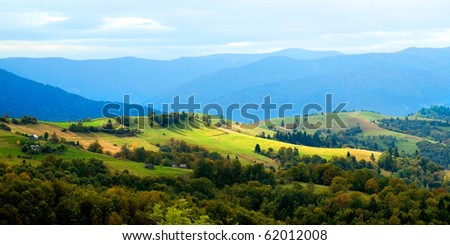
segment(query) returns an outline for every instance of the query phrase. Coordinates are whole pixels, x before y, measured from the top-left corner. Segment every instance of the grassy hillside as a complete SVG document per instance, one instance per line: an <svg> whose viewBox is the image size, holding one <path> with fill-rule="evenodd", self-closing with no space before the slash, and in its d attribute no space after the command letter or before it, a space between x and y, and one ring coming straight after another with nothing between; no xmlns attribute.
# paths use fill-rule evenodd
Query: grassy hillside
<svg viewBox="0 0 450 245"><path fill-rule="evenodd" d="M193 129L181 130L173 128L166 129L146 128L142 130L142 133L134 137L120 137L104 133L76 133L68 131L62 133L62 129L67 127L70 123L42 122L36 125L10 125L13 131L30 134L43 135L46 131L50 134L56 133L58 137L62 137L69 141L79 142L85 148L97 139L104 148L104 152L108 151L112 153L118 152L123 144L127 144L133 147L143 147L148 150L157 151L159 148L155 145L161 145L168 144L172 138L176 140L182 140L188 143L204 147L210 151L219 153L225 156L228 154L233 158L237 155L243 163L247 164L256 162L271 165L276 165L275 161L254 152L254 146L259 143L262 149L266 149L270 147L277 151L280 147L298 147L300 154L311 155L316 154L325 158L330 158L333 156L344 156L349 152L359 159L369 159L372 153L377 157L379 153L370 151L354 149L341 149L319 148L304 146L294 145L277 141L258 138L254 136L260 129L247 130L243 128L231 129L201 127L197 129ZM105 122L105 119L96 119L83 125L100 125Z"/></svg>
<svg viewBox="0 0 450 245"><path fill-rule="evenodd" d="M408 153L413 153L417 148L416 143L423 140L423 138L402 133L396 132L381 128L377 125L376 121L383 119L388 119L393 117L372 112L364 111L359 111L355 112L348 112L339 114L343 121L348 127L352 127L359 126L363 131L360 135L364 137L371 136L379 136L383 135L396 137L398 141L396 144L399 149L403 150ZM308 117L309 122L313 124L316 122L325 122L325 115L315 115ZM280 118L270 120L275 124L280 125L283 119L286 123L290 123L294 122L294 118L290 117L282 119ZM300 130L305 131L310 134L312 134L317 130L313 129L308 129L304 127L301 127ZM343 130L335 123L333 123L332 131L338 131ZM267 127L264 123L259 127L267 133ZM322 125L321 129L325 129L325 125Z"/></svg>
<svg viewBox="0 0 450 245"><path fill-rule="evenodd" d="M68 146L68 149L63 154L59 154L56 156L68 160L78 158L82 158L86 159L95 158L104 161L104 163L113 173L117 171L120 173L127 169L132 174L142 176L156 176L167 175L176 176L191 173L191 170L175 168L155 166L155 170L149 170L145 168L143 164L126 160L118 159L111 156L93 153L74 147ZM23 136L0 130L0 162L9 165L21 164L23 160L34 165L44 158L44 155L38 155L33 159L28 159L18 158L19 155L24 156L25 154L21 152L20 146L15 145L17 141L24 138ZM37 133L42 132L36 129L45 130L50 129L49 125L43 124L39 124L32 127L30 124L25 127L21 126L20 129L30 128L25 131ZM19 127L15 128L19 130Z"/></svg>

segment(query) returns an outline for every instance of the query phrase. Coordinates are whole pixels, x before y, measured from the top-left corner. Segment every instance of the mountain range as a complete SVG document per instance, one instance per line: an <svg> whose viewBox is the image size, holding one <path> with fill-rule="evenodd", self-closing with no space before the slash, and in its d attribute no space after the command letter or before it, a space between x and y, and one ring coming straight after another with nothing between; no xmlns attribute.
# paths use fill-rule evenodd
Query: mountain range
<svg viewBox="0 0 450 245"><path fill-rule="evenodd" d="M134 58L123 58L103 60L71 60L59 58L12 58L0 59L0 67L19 76L4 71L0 72L0 81L3 87L0 111L26 113L48 120L64 120L98 115L95 108L106 103L101 101L122 101L123 94L130 94L132 102L161 104L171 102L176 95L180 95L182 101L195 94L197 102L204 104L214 102L224 106L234 103L262 103L264 96L271 95L273 102L278 104L291 103L295 106L291 113L298 114L303 106L312 102L325 106L325 94L333 93L334 105L340 102L348 102L346 110L361 109L377 111L387 114L403 115L416 111L422 107L437 104L450 105L450 48L433 49L429 48L410 48L394 53L376 53L348 55L332 51L310 51L298 49L291 49L265 54L222 54L199 57L191 57L165 61ZM89 109L83 111L90 115L81 116L79 111L65 108L69 105L60 101L73 101ZM14 105L9 103L17 100L22 101ZM85 99L70 93L78 94L89 99ZM60 114L64 110L75 114L66 113ZM55 87L67 90L69 94Z"/></svg>
<svg viewBox="0 0 450 245"><path fill-rule="evenodd" d="M338 56L343 54L333 51L311 51L299 49L287 49L278 52L259 54L221 54L197 57L188 57L171 60L153 60L130 57L100 60L71 60L60 58L12 58L0 59L0 68L4 69L26 78L61 88L69 92L78 94L91 99L99 100L118 101L122 100L124 94L130 94L135 101L141 103L153 102L156 96L175 87L199 77L224 69L238 67L269 57L281 56L296 59L314 59L331 56Z"/></svg>
<svg viewBox="0 0 450 245"><path fill-rule="evenodd" d="M6 113L11 117L21 118L24 114L47 120L58 121L70 120L74 121L80 119L101 117L102 108L107 102L96 101L90 100L80 96L66 92L59 88L43 84L23 78L4 70L0 69L0 79L2 90L0 98L0 113Z"/></svg>

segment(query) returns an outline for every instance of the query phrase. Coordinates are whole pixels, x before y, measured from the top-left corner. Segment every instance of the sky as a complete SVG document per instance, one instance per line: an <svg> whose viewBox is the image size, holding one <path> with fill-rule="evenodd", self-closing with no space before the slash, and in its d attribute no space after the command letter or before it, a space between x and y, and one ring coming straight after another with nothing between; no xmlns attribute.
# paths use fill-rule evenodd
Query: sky
<svg viewBox="0 0 450 245"><path fill-rule="evenodd" d="M82 0L72 1L50 0L0 0L0 57L63 57L73 59L100 59L130 56L155 59L170 59L189 56L197 56L220 53L266 53L288 48L300 48L312 50L334 50L349 54L375 52L394 52L410 47L450 47L450 0L369 0L229 0L224 1L208 0L178 1L128 0L124 1L106 0Z"/></svg>

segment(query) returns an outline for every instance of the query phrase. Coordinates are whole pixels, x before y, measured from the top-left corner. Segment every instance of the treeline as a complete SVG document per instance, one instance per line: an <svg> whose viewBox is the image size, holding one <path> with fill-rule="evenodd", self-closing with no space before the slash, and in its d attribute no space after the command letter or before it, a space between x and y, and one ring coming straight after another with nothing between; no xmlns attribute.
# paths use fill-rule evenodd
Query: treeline
<svg viewBox="0 0 450 245"><path fill-rule="evenodd" d="M329 160L324 159L316 155L311 156L305 155L300 155L297 148L285 147L281 147L277 152L270 148L266 150L257 145L255 149L260 148L259 153L278 161L284 170L289 170L305 163L309 168L302 168L301 176L309 176L296 181L311 182L318 184L329 185L331 182L321 182L316 178L312 180L311 176L316 176L314 167L324 168L327 163L339 168L341 172L346 171L366 170L378 177L382 175L381 170L389 171L395 177L401 179L408 184L414 184L419 187L430 188L446 187L444 168L426 158L422 158L418 156L411 158L404 155L400 155L397 148L390 148L379 156L377 161L373 153L369 162L363 159L358 160L348 152L346 157L334 157ZM336 174L338 172L334 170L329 170ZM333 179L329 177L326 179L330 180Z"/></svg>
<svg viewBox="0 0 450 245"><path fill-rule="evenodd" d="M383 135L371 136L364 137L360 134L364 131L359 126L355 126L338 132L334 132L328 129L326 130L318 130L313 134L309 134L305 131L292 131L294 132L287 131L285 132L278 130L272 136L263 132L259 135L259 137L276 140L293 144L310 146L315 147L338 148L347 147L354 148L358 148L379 151L386 151L389 147L393 148L396 147L397 139L396 137Z"/></svg>
<svg viewBox="0 0 450 245"><path fill-rule="evenodd" d="M24 115L21 119L11 118L11 120L6 112L3 117L0 117L0 123L5 124L11 123L16 124L24 124L22 125L31 124L37 124L38 122L37 118L26 115Z"/></svg>
<svg viewBox="0 0 450 245"><path fill-rule="evenodd" d="M442 165L446 168L448 168L450 163L450 145L446 145L437 143L432 143L428 141L422 141L417 143L418 148L421 156L424 157L431 159L431 160L441 164Z"/></svg>
<svg viewBox="0 0 450 245"><path fill-rule="evenodd" d="M82 121L75 123L70 124L67 129L72 132L85 133L102 132L117 135L122 135L133 136L136 134L140 133L140 129L132 129L127 126L125 127L121 126L115 127L115 126L112 122L109 118L108 122L101 126L84 126ZM115 119L121 123L123 120L124 122L123 117L119 117ZM127 120L130 120L129 116Z"/></svg>
<svg viewBox="0 0 450 245"><path fill-rule="evenodd" d="M450 107L444 106L432 106L429 108L422 108L418 113L418 115L425 118L429 118L447 121L447 123L450 119Z"/></svg>
<svg viewBox="0 0 450 245"><path fill-rule="evenodd" d="M393 118L380 120L379 123L380 126L389 130L400 132L424 138L428 138L432 139L441 143L450 144L450 124L447 122L436 121L414 120L409 120L407 116L404 120L398 118L394 119Z"/></svg>
<svg viewBox="0 0 450 245"><path fill-rule="evenodd" d="M341 169L334 159L325 163L318 157L310 157L310 163L305 160L288 169L274 172L265 168L262 164L243 166L235 159L230 162L226 159L200 159L194 163L194 171L192 176L171 177L139 177L126 173L110 173L101 161L93 159L88 160L76 159L67 162L49 155L37 166L22 164L9 167L0 163L0 224L311 224L450 224L450 195L446 188L435 188L432 192L397 178L378 176L375 171L364 168L352 171ZM316 186L311 183L328 184L325 188Z"/></svg>
<svg viewBox="0 0 450 245"><path fill-rule="evenodd" d="M24 115L21 119L11 118L11 120L6 112L3 117L0 117L0 130L9 131L7 132L11 131L11 129L7 124L11 123L14 124L18 125L20 124L24 125L29 124L37 124L38 122L37 118Z"/></svg>
<svg viewBox="0 0 450 245"><path fill-rule="evenodd" d="M155 165L156 166L168 166L185 164L186 168L194 168L193 164L201 159L208 160L214 160L223 159L221 155L215 152L210 152L204 148L194 145L190 145L183 141L179 141L172 138L167 145L156 145L159 147L159 151L153 151L147 150L143 147L132 148L126 144L121 147L120 151L115 154L114 157L119 158L127 159L132 161Z"/></svg>

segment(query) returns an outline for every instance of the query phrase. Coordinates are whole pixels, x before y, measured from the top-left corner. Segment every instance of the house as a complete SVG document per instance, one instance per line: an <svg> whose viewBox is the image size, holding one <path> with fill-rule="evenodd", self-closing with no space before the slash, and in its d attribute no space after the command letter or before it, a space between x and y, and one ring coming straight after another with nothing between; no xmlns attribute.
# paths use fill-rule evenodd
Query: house
<svg viewBox="0 0 450 245"><path fill-rule="evenodd" d="M146 168L150 170L155 170L155 168L153 164L149 163L145 165L145 169Z"/></svg>
<svg viewBox="0 0 450 245"><path fill-rule="evenodd" d="M33 140L38 140L39 138L39 136L35 134L34 134L30 136L30 139Z"/></svg>
<svg viewBox="0 0 450 245"><path fill-rule="evenodd" d="M180 164L180 166L178 167L186 169L187 167L187 165L185 164Z"/></svg>
<svg viewBox="0 0 450 245"><path fill-rule="evenodd" d="M35 151L39 151L40 149L40 145L30 145L31 150Z"/></svg>
<svg viewBox="0 0 450 245"><path fill-rule="evenodd" d="M179 166L176 164L172 164L171 167L173 168L177 168Z"/></svg>
<svg viewBox="0 0 450 245"><path fill-rule="evenodd" d="M286 123L285 126L286 129L294 129L295 128L295 124L293 123Z"/></svg>

